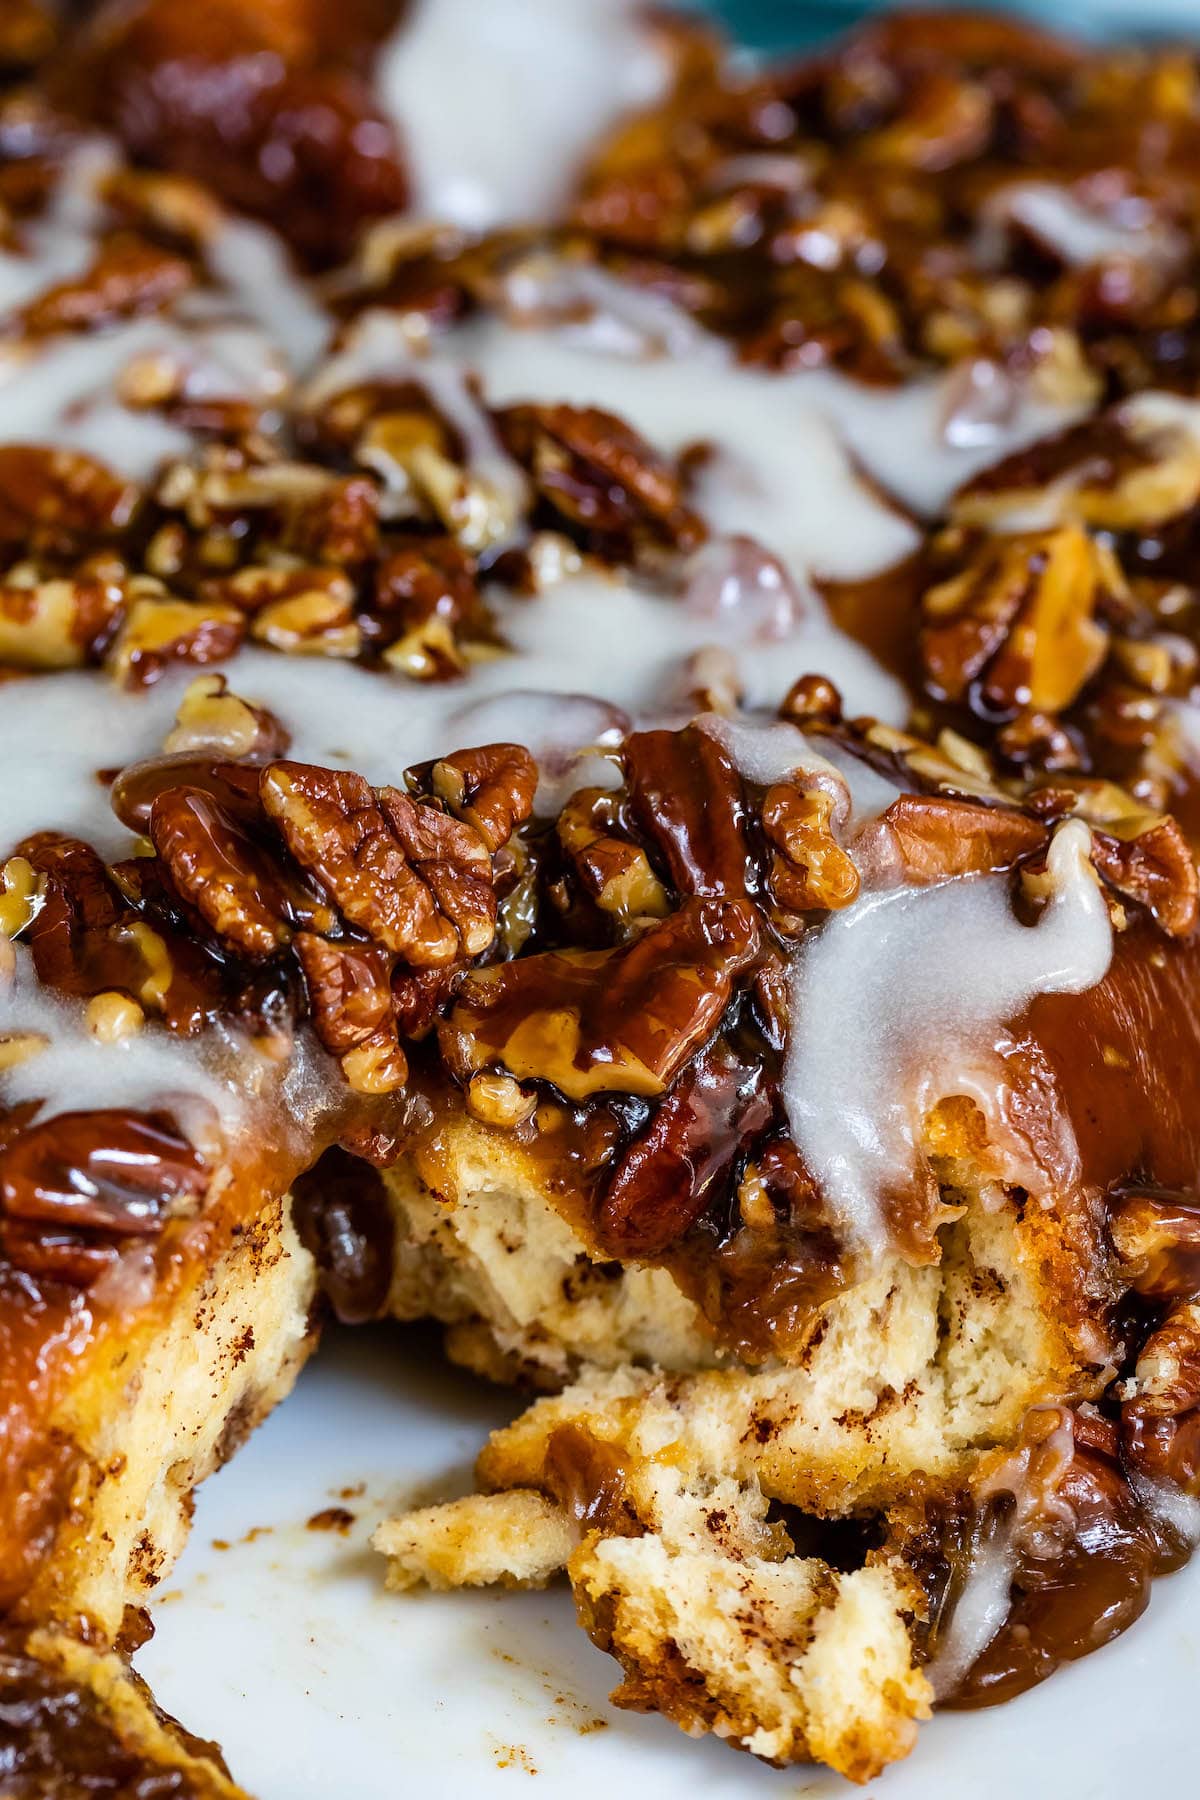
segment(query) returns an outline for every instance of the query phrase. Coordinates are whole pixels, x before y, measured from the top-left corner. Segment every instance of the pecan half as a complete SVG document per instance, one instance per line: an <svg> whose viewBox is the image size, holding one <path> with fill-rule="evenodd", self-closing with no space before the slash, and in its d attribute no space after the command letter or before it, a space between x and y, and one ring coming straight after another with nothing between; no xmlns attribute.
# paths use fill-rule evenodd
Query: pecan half
<svg viewBox="0 0 1200 1800"><path fill-rule="evenodd" d="M641 832L662 857L674 887L682 895L746 896L754 881L754 869L745 829L747 810L739 777L729 757L710 734L690 725L680 733L663 730L632 733L622 748L631 813Z"/></svg>
<svg viewBox="0 0 1200 1800"><path fill-rule="evenodd" d="M766 1128L772 1113L770 1086L762 1061L742 1061L725 1041L719 1040L696 1056L658 1107L648 1128L629 1148L611 1176L596 1212L595 1226L600 1247L613 1256L651 1258L662 1254L698 1220L736 1157Z"/></svg>
<svg viewBox="0 0 1200 1800"><path fill-rule="evenodd" d="M1095 616L1098 602L1114 575L1111 561L1078 526L1064 526L1052 532L985 541L963 570L924 595L920 649L928 685L937 698L967 700L978 683L980 702L990 717L1011 716L1024 708L1053 714L1071 703L1102 662L1109 643L1108 631Z"/></svg>
<svg viewBox="0 0 1200 1800"><path fill-rule="evenodd" d="M492 943L496 909L488 848L475 829L390 787L375 794L365 779L352 773L281 761L265 769L260 790L265 813L277 824L297 862L329 893L349 921L416 967L434 967L478 955Z"/></svg>
<svg viewBox="0 0 1200 1800"><path fill-rule="evenodd" d="M403 1085L407 1075L407 1062L400 1047L391 986L392 955L380 945L330 941L314 934L298 932L293 942L308 994L314 1028L323 1045L340 1059L351 1085L375 1093ZM359 1052L353 1060L346 1053Z"/></svg>
<svg viewBox="0 0 1200 1800"><path fill-rule="evenodd" d="M1012 808L981 805L943 795L902 794L877 818L866 825L855 840L856 859L875 883L898 883L920 886L960 876L1003 870L1044 849L1050 836L1044 823Z"/></svg>
<svg viewBox="0 0 1200 1800"><path fill-rule="evenodd" d="M158 1014L171 1032L189 1036L201 1030L220 1009L225 995L220 973L191 935L182 935L165 909L138 909L145 894L130 881L133 869L148 892L154 863L144 859L109 870L89 845L61 834L41 832L20 846L41 886L40 904L29 918L24 931L39 981L49 988L81 998L100 998L104 1003L92 1023L137 1025L144 1010Z"/></svg>
<svg viewBox="0 0 1200 1800"><path fill-rule="evenodd" d="M550 952L468 974L439 1036L448 1065L462 1080L495 1062L517 1077L545 1079L573 1100L608 1091L656 1096L673 1080L721 1019L739 977L753 966L761 945L756 910L745 900L693 899L629 944L611 950Z"/></svg>
<svg viewBox="0 0 1200 1800"><path fill-rule="evenodd" d="M675 550L686 551L697 547L707 535L703 521L683 503L681 478L635 431L617 417L598 408L561 405L514 405L500 415L501 430L509 450L530 472L540 495L572 524L603 536L642 534Z"/></svg>
<svg viewBox="0 0 1200 1800"><path fill-rule="evenodd" d="M155 1237L170 1218L197 1206L206 1192L210 1176L204 1160L166 1115L102 1110L60 1114L27 1126L0 1150L0 1239L9 1258L31 1273L87 1285L111 1261L124 1240Z"/></svg>
<svg viewBox="0 0 1200 1800"><path fill-rule="evenodd" d="M293 926L308 926L327 931L335 924L333 913L303 881L258 841L245 819L203 788L180 782L161 791L151 805L147 831L176 891L201 915L218 938L254 958L270 957L288 942Z"/></svg>

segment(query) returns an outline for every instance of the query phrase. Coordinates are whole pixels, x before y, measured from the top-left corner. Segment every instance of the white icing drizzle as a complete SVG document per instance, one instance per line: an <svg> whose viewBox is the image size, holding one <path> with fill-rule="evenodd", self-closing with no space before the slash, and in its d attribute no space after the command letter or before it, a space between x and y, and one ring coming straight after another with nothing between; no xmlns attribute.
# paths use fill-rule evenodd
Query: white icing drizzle
<svg viewBox="0 0 1200 1800"><path fill-rule="evenodd" d="M1184 253L1185 241L1159 218L1150 202L1128 193L1110 199L1107 205L1092 203L1070 189L1047 181L1028 181L1007 186L993 196L986 210L984 257L988 261L987 228L1015 222L1072 268L1086 268L1115 257L1162 266L1173 264Z"/></svg>
<svg viewBox="0 0 1200 1800"><path fill-rule="evenodd" d="M1006 1620L1010 1608L1011 1586L1016 1564L1016 1553L1010 1521L996 1520L989 1535L975 1546L967 1576L950 1618L939 1639L936 1656L924 1670L938 1700L950 1696L982 1654Z"/></svg>
<svg viewBox="0 0 1200 1800"><path fill-rule="evenodd" d="M153 411L125 405L119 390L122 377L137 363L163 364L178 376L191 400L244 399L268 406L282 399L294 373L308 370L331 335L328 315L293 269L280 242L269 229L246 221L217 217L205 256L215 286L186 291L167 313L107 328L25 341L18 329L0 336L0 442L40 442L83 450L135 479L147 479L166 458L189 453L197 440ZM12 314L58 282L80 276L94 259L105 214L99 186L119 162L114 148L105 139L87 139L68 157L44 214L24 227L18 249L0 254L0 313Z"/></svg>
<svg viewBox="0 0 1200 1800"><path fill-rule="evenodd" d="M243 316L257 324L285 354L291 370L300 375L311 369L327 346L331 335L331 318L296 271L281 240L267 227L235 217L224 217L206 247L206 259L212 278L224 287Z"/></svg>
<svg viewBox="0 0 1200 1800"><path fill-rule="evenodd" d="M938 1700L951 1695L1007 1620L1018 1554L1023 1551L1040 1560L1052 1561L1062 1546L1073 1538L1078 1527L1074 1508L1058 1489L1071 1466L1075 1451L1073 1414L1064 1406L1034 1406L1027 1416L1021 1443L976 1487L975 1502L981 1516L966 1575L950 1617L940 1628L935 1656L925 1671ZM1002 1516L984 1514L988 1501L1010 1495L1013 1505Z"/></svg>
<svg viewBox="0 0 1200 1800"><path fill-rule="evenodd" d="M1169 1480L1151 1478L1132 1469L1128 1477L1138 1501L1149 1514L1193 1548L1200 1546L1200 1500Z"/></svg>
<svg viewBox="0 0 1200 1800"><path fill-rule="evenodd" d="M936 1099L959 1091L964 1071L993 1063L995 1034L1039 993L1082 992L1103 978L1111 956L1111 927L1103 898L1089 867L1087 826L1070 820L1053 837L1048 862L1053 891L1036 926L1023 926L1012 912L1006 876L965 877L926 889L867 893L801 946L790 971L791 1028L781 1087L791 1133L848 1239L870 1255L886 1247L879 1195L912 1177L922 1118Z"/></svg>
<svg viewBox="0 0 1200 1800"><path fill-rule="evenodd" d="M842 806L834 820L848 837L886 809L903 790L835 740L822 738L820 750L795 726L785 722L766 725L705 714L697 722L722 745L743 777L766 787L801 773L807 784L826 788Z"/></svg>
<svg viewBox="0 0 1200 1800"><path fill-rule="evenodd" d="M151 1109L176 1102L182 1093L207 1103L225 1125L235 1121L254 1085L254 1075L268 1070L268 1062L241 1039L236 1045L220 1026L214 1027L202 1057L195 1046L160 1031L136 1033L115 1043L98 1042L85 1028L82 1002L57 997L39 985L26 947L17 941L15 974L9 982L0 977L0 1035L35 1033L45 1039L45 1048L5 1072L4 1091L6 1104L51 1096L62 1102L49 1110L86 1110L120 1106ZM214 1072L218 1064L237 1062L223 1077Z"/></svg>
<svg viewBox="0 0 1200 1800"><path fill-rule="evenodd" d="M420 212L474 229L553 214L565 200L585 151L626 112L650 104L664 92L671 73L664 50L642 20L635 0L449 0L417 0L380 54L374 78L386 109L400 130Z"/></svg>

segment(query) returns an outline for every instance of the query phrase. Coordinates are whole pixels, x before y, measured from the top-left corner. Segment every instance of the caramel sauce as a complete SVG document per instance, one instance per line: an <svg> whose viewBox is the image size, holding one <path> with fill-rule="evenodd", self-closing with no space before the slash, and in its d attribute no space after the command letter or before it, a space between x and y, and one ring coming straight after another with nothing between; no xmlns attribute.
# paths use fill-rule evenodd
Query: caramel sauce
<svg viewBox="0 0 1200 1800"><path fill-rule="evenodd" d="M316 1260L323 1290L337 1318L345 1324L363 1323L384 1316L392 1277L394 1226L392 1211L378 1170L335 1144L294 1183L294 1221L302 1242Z"/></svg>
<svg viewBox="0 0 1200 1800"><path fill-rule="evenodd" d="M27 1654L21 1629L9 1626L0 1631L0 1789L8 1800L47 1800L48 1796L94 1796L99 1800L204 1800L214 1789L204 1774L167 1766L129 1746L95 1695L87 1688ZM209 1763L213 1770L228 1774L219 1747L191 1735L155 1705L144 1683L132 1673L128 1680L147 1707L147 1727L161 1726L185 1754Z"/></svg>
<svg viewBox="0 0 1200 1800"><path fill-rule="evenodd" d="M623 1503L627 1471L620 1449L577 1424L557 1426L548 1437L541 1476L549 1492L586 1530L597 1530L608 1535L620 1534L623 1515L627 1526L633 1522L624 1512Z"/></svg>
<svg viewBox="0 0 1200 1800"><path fill-rule="evenodd" d="M1142 923L1116 937L1111 967L1100 984L1080 995L1044 995L1035 1000L1017 1031L1023 1053L1033 1053L1049 1071L1079 1145L1084 1183L1104 1191L1131 1180L1184 1190L1200 1188L1200 940L1176 942Z"/></svg>
<svg viewBox="0 0 1200 1800"><path fill-rule="evenodd" d="M929 580L928 557L922 549L896 566L873 577L852 581L833 581L826 577L819 583L821 594L837 627L866 648L891 673L899 678L911 693L920 690L920 666L917 651L921 596Z"/></svg>
<svg viewBox="0 0 1200 1800"><path fill-rule="evenodd" d="M1180 1535L1140 1507L1117 1467L1115 1440L1108 1455L1086 1444L1078 1446L1058 1494L1073 1523L1069 1541L1052 1557L1022 1554L1016 1559L1009 1615L952 1694L941 1703L957 1710L998 1704L1042 1682L1066 1662L1076 1660L1111 1641L1137 1620L1149 1603L1153 1578L1181 1567L1191 1551Z"/></svg>

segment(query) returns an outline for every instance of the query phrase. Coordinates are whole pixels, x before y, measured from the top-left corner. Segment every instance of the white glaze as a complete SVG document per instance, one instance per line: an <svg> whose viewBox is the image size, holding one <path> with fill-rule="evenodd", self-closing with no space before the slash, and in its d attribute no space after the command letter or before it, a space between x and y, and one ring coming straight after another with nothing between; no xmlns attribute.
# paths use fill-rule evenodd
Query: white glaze
<svg viewBox="0 0 1200 1800"><path fill-rule="evenodd" d="M912 1176L923 1116L938 1099L961 1091L964 1075L976 1096L987 1087L971 1072L990 1069L996 1033L1038 994L1083 991L1103 978L1111 956L1111 929L1105 904L1088 864L1088 828L1075 820L1058 829L1048 858L1055 889L1035 927L1022 926L1013 914L1006 875L962 878L935 887L867 893L802 946L790 970L791 1028L782 1087L791 1134L849 1240L873 1255L885 1246L879 1196ZM1003 1110L998 1090L994 1114Z"/></svg>
<svg viewBox="0 0 1200 1800"><path fill-rule="evenodd" d="M1048 1416L1051 1430L1035 1436L1026 1430L1018 1447L976 1487L975 1504L982 1511L992 1499L1009 1495L1015 1503L1001 1516L992 1516L972 1547L966 1576L949 1621L940 1628L936 1654L925 1671L938 1699L951 1695L1007 1620L1018 1551L1049 1563L1077 1531L1077 1515L1069 1500L1060 1491L1060 1484L1071 1468L1075 1453L1074 1416L1066 1406L1036 1406L1031 1413Z"/></svg>
<svg viewBox="0 0 1200 1800"><path fill-rule="evenodd" d="M1162 266L1175 262L1186 248L1183 239L1159 219L1148 201L1126 194L1107 206L1089 204L1076 192L1048 181L1028 181L1008 186L993 196L987 210L989 220L1001 225L1015 222L1062 259L1069 268L1086 268L1117 257Z"/></svg>
<svg viewBox="0 0 1200 1800"><path fill-rule="evenodd" d="M156 413L123 405L117 390L124 372L144 358L170 367L194 400L246 398L265 406L281 400L294 372L306 372L328 341L331 326L326 313L294 271L276 235L258 224L217 216L205 256L214 285L185 292L166 313L93 332L65 333L29 342L22 339L16 311L59 282L81 276L92 262L107 215L98 188L118 163L114 148L103 139L87 139L68 157L44 215L23 227L17 249L0 253L0 317L11 316L12 328L0 332L0 442L38 442L84 450L137 480L150 477L165 459L190 452L197 440Z"/></svg>
<svg viewBox="0 0 1200 1800"><path fill-rule="evenodd" d="M374 75L386 109L400 129L418 211L473 228L551 215L565 199L584 153L624 112L652 103L665 88L670 74L665 54L642 22L633 0L448 0L417 0L383 50Z"/></svg>
<svg viewBox="0 0 1200 1800"><path fill-rule="evenodd" d="M1017 1562L1010 1521L996 1520L988 1536L974 1547L966 1577L951 1616L940 1635L936 1655L924 1671L938 1700L951 1695L1005 1622L1009 1612L1012 1580Z"/></svg>
<svg viewBox="0 0 1200 1800"><path fill-rule="evenodd" d="M236 1120L254 1083L256 1063L265 1071L266 1062L245 1043L236 1045L218 1028L206 1040L202 1056L192 1044L160 1031L136 1033L117 1043L98 1042L84 1028L82 1003L54 996L38 984L28 951L18 941L15 977L8 983L0 982L0 1035L39 1033L47 1047L4 1073L4 1092L6 1104L50 1097L55 1103L49 1110L86 1110L119 1106L152 1109L181 1094L207 1102L226 1126Z"/></svg>
<svg viewBox="0 0 1200 1800"><path fill-rule="evenodd" d="M904 790L832 739L822 739L819 750L797 727L787 723L763 724L706 715L697 722L722 745L743 777L766 787L800 772L808 782L846 794L846 816L836 822L848 826L848 836L884 811Z"/></svg>

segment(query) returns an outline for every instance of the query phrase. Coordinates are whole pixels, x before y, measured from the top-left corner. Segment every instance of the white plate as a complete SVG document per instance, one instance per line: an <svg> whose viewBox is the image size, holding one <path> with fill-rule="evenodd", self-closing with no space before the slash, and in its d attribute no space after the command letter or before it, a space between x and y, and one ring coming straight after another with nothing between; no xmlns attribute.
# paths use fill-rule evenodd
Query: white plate
<svg viewBox="0 0 1200 1800"><path fill-rule="evenodd" d="M381 1328L330 1336L292 1397L199 1496L192 1541L154 1612L158 1634L136 1659L162 1703L195 1731L221 1742L234 1772L260 1799L457 1800L463 1795L520 1793L536 1770L535 1796L611 1800L616 1788L661 1800L850 1796L849 1785L823 1772L771 1770L712 1741L691 1741L662 1720L621 1713L606 1702L616 1669L577 1629L565 1584L541 1593L387 1594L367 1537L390 1508L466 1490L471 1461L487 1430L512 1414L515 1401L444 1366L429 1333ZM890 1770L873 1789L884 1800L1108 1800L1120 1792L1193 1792L1200 1642L1199 1567L1159 1584L1149 1614L1118 1642L1006 1708L934 1720L909 1761ZM334 1504L356 1514L347 1535L307 1529L308 1518Z"/></svg>

